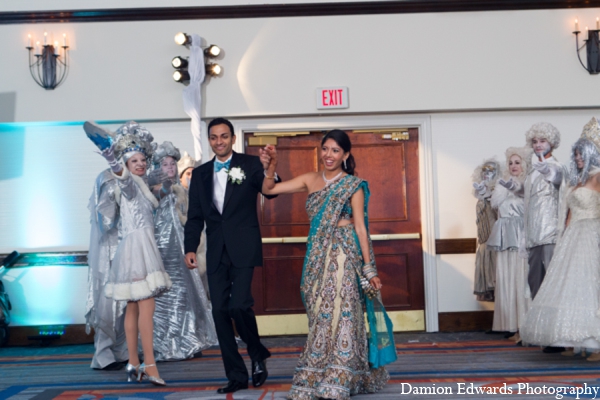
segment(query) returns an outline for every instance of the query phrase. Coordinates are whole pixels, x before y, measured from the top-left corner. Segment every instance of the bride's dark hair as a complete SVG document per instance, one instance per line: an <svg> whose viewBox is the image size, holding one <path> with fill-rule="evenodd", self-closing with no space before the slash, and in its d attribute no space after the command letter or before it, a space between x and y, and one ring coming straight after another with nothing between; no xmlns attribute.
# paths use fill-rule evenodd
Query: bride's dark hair
<svg viewBox="0 0 600 400"><path fill-rule="evenodd" d="M351 142L348 135L343 131L338 129L334 129L326 133L321 142L321 147L329 139L333 140L342 148L345 153L349 153L349 155L346 161L346 167L344 167L344 163L342 163L342 170L350 175L354 175L354 171L356 166L355 161L353 156L350 152L352 147Z"/></svg>

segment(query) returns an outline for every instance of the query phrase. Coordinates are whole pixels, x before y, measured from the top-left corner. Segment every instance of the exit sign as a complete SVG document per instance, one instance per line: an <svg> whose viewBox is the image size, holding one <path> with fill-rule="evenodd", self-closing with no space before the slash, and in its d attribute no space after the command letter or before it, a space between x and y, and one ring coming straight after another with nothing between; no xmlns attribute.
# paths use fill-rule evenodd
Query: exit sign
<svg viewBox="0 0 600 400"><path fill-rule="evenodd" d="M347 108L349 107L348 102L349 97L348 94L348 87L326 87L324 88L317 88L316 96L317 98L317 109L330 109Z"/></svg>

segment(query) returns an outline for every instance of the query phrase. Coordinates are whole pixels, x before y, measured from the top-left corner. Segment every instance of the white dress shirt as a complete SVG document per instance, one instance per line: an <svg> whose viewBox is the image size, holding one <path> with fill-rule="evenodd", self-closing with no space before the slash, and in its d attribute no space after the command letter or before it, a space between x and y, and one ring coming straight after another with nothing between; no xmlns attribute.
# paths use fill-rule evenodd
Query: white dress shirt
<svg viewBox="0 0 600 400"><path fill-rule="evenodd" d="M226 189L227 179L228 179L227 170L223 168L217 173L213 172L213 202L219 213L223 214L223 208ZM231 160L232 156L230 156L225 162Z"/></svg>

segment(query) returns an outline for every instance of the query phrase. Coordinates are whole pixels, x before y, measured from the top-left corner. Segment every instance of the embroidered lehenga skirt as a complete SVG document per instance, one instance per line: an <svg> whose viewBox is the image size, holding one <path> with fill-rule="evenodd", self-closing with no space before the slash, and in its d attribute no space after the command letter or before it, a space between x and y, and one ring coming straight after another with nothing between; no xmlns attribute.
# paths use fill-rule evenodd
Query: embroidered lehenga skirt
<svg viewBox="0 0 600 400"><path fill-rule="evenodd" d="M371 369L369 363L368 345L364 314L364 306L360 295L355 264L362 265L362 260L354 236L354 225L335 228L328 246L324 263L319 275L310 280L314 283L303 293L307 309L309 324L308 338L296 368L288 398L293 399L314 399L318 398L345 399L354 394L375 392L381 389L390 377L384 367Z"/></svg>

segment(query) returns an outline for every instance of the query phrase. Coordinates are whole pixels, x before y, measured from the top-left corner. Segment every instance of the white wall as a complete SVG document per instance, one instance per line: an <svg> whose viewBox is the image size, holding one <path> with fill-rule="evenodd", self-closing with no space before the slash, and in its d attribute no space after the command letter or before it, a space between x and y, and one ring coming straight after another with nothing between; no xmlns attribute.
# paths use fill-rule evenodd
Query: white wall
<svg viewBox="0 0 600 400"><path fill-rule="evenodd" d="M380 112L537 107L574 107L599 105L597 92L600 82L581 68L574 52L573 20L578 15L583 25L594 23L599 9L570 10L508 11L488 12L214 20L15 25L0 25L0 37L11 39L0 42L0 67L5 78L0 81L0 93L17 93L14 118L6 121L65 121L90 119L107 120L184 118L181 106L181 86L172 81L170 61L174 56L188 54L187 50L174 44L173 37L178 31L195 32L223 48L224 76L210 81L206 87L205 116L297 115L315 113L315 88L330 85L349 86L351 107L344 112ZM39 39L45 30L56 37L68 33L72 63L70 74L64 85L53 91L44 91L33 82L25 65L27 33Z"/></svg>
<svg viewBox="0 0 600 400"><path fill-rule="evenodd" d="M296 116L327 119L332 113L315 110L315 87L334 85L349 86L351 107L335 114L380 114L416 113L430 114L434 161L435 221L436 238L475 237L475 199L471 196L470 175L477 164L490 155L502 157L505 147L524 144L523 134L535 121L553 122L563 134L563 143L556 153L560 160L567 161L568 149L592 115L600 115L599 78L584 72L574 54L573 21L577 15L583 27L594 22L599 9L387 15L332 17L68 24L0 25L0 46L2 78L0 87L0 252L76 250L87 250L89 216L86 207L94 178L105 165L82 133L81 121L92 119L108 122L133 119L144 120L158 141L169 140L190 152L192 142L181 99L182 86L171 81L171 57L188 53L172 42L177 31L195 32L224 48L224 76L206 82L204 117L273 118ZM34 84L27 69L25 47L28 33L39 36L46 30L56 35L68 33L73 67L64 85L53 91L45 91ZM437 256L439 311L472 311L490 306L473 300L474 255ZM563 110L535 111L544 107Z"/></svg>

